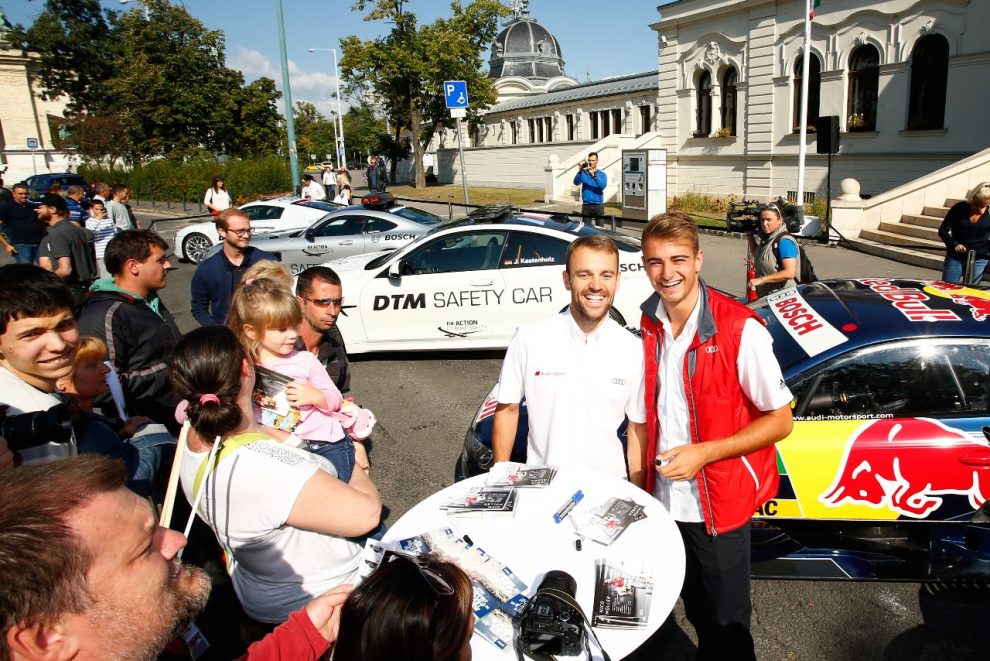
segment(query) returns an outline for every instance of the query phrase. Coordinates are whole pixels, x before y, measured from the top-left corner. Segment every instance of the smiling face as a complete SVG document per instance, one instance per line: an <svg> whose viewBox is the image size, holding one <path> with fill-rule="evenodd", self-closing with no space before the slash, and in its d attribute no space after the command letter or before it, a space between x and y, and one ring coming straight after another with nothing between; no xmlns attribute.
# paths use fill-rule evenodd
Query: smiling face
<svg viewBox="0 0 990 661"><path fill-rule="evenodd" d="M592 332L607 316L619 284L618 259L616 255L589 247L583 246L575 249L571 254L568 268L563 275L564 286L571 294L570 312L580 328L586 333Z"/></svg>
<svg viewBox="0 0 990 661"><path fill-rule="evenodd" d="M699 293L699 274L703 259L703 251L695 249L690 241L665 239L660 237L650 236L645 239L642 245L645 270L655 291L658 293L665 308L669 313L681 307L687 308L686 313L692 309Z"/></svg>
<svg viewBox="0 0 990 661"><path fill-rule="evenodd" d="M243 251L248 247L251 239L252 231L249 218L245 215L235 214L230 214L226 219L226 228L218 226L218 231L225 245L226 245L237 251Z"/></svg>
<svg viewBox="0 0 990 661"><path fill-rule="evenodd" d="M8 321L6 330L0 337L0 365L21 380L45 392L54 392L56 380L72 373L76 349L79 339L78 328L70 310L66 309L48 316L23 318Z"/></svg>
<svg viewBox="0 0 990 661"><path fill-rule="evenodd" d="M154 659L167 642L204 607L210 590L209 578L201 569L184 567L175 556L186 544L185 536L157 525L157 520L147 502L126 489L96 495L72 517L72 527L83 548L91 554L92 561L86 575L88 589L93 598L93 604L83 612L65 617L64 626L79 647L80 658L127 659Z"/></svg>

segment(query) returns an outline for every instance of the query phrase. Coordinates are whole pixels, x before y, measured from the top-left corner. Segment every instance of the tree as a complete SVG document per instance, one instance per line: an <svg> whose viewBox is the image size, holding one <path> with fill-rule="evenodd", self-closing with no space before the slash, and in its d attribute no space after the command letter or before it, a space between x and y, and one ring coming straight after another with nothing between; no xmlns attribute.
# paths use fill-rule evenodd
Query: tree
<svg viewBox="0 0 990 661"><path fill-rule="evenodd" d="M323 161L327 154L335 154L335 133L333 122L320 114L314 104L307 102L296 102L294 112L297 151L301 162Z"/></svg>
<svg viewBox="0 0 990 661"><path fill-rule="evenodd" d="M358 105L350 107L343 117L345 139L347 146L352 154L356 152L365 156L375 153L388 153L389 139L385 121L376 116L373 106L366 102L362 102Z"/></svg>
<svg viewBox="0 0 990 661"><path fill-rule="evenodd" d="M262 77L245 86L241 91L241 98L237 105L237 117L224 141L227 153L233 156L258 156L276 153L279 149L284 128L284 121L278 110L276 102L283 94L276 89L273 79Z"/></svg>
<svg viewBox="0 0 990 661"><path fill-rule="evenodd" d="M403 0L358 0L352 9L360 11L370 8L364 20L391 20L396 24L388 35L372 40L363 41L352 35L340 40L342 50L341 75L353 91L369 86L384 102L385 111L396 127L395 143L401 143L401 130L405 128L414 156L416 188L425 186L425 174L422 161L424 149L435 131L450 122L442 90L443 80L467 80L472 106L469 115L476 119L478 111L488 108L497 98L492 82L482 73L483 53L496 36L499 17L507 15L510 10L496 0L472 0L465 6L458 0L452 1L450 18L440 18L428 25L419 26L413 13L403 11Z"/></svg>
<svg viewBox="0 0 990 661"><path fill-rule="evenodd" d="M98 0L46 0L44 9L26 31L18 25L11 34L14 45L37 54L39 58L39 75L43 88L42 94L47 100L63 95L68 98L67 112L71 115L104 107L105 99L103 84L111 76L113 55L112 49L116 42L107 38L109 27Z"/></svg>

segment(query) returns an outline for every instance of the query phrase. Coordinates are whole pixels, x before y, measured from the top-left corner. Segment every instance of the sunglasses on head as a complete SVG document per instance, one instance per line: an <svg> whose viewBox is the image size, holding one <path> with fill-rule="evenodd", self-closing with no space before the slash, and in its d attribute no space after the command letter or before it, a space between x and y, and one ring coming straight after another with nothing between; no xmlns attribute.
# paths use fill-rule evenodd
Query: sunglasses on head
<svg viewBox="0 0 990 661"><path fill-rule="evenodd" d="M758 209L759 211L766 210L771 210L775 212L780 213L780 211L776 204L772 203L766 203L759 206Z"/></svg>
<svg viewBox="0 0 990 661"><path fill-rule="evenodd" d="M385 552L382 558L381 564L384 565L398 559L408 562L416 567L420 575L436 596L449 596L454 594L454 588L437 572L428 566L424 558L405 553L398 551L390 550Z"/></svg>

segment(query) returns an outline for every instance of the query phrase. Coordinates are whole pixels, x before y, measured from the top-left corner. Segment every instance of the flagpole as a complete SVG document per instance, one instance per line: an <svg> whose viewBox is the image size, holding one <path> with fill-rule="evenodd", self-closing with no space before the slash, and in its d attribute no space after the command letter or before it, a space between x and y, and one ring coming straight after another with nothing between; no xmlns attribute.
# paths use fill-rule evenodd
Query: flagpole
<svg viewBox="0 0 990 661"><path fill-rule="evenodd" d="M807 126L807 112L811 50L811 20L814 0L805 0L805 34L804 49L802 59L802 82L801 89L800 122L799 158L798 169L797 196L796 205L804 205L805 164L807 148L806 144Z"/></svg>

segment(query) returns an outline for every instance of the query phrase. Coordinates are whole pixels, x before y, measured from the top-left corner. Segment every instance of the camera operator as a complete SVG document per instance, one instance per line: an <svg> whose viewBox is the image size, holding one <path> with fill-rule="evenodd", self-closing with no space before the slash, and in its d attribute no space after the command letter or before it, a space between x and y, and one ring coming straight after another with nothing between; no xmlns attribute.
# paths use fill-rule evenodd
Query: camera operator
<svg viewBox="0 0 990 661"><path fill-rule="evenodd" d="M763 297L773 292L795 284L799 271L799 262L800 256L798 244L792 235L788 233L780 208L776 204L769 203L759 206L760 243L756 247L754 234L750 232L748 236L751 252L754 256L756 277L749 280L748 287L757 291L757 297Z"/></svg>
<svg viewBox="0 0 990 661"><path fill-rule="evenodd" d="M12 422L11 417L25 413L47 411L62 402L55 396L57 380L71 373L79 335L72 313L73 298L71 292L58 276L40 267L26 264L12 264L0 268L0 404L8 405L6 422ZM76 442L69 435L66 443L51 442L18 450L25 464L40 463L76 454ZM9 432L5 435L8 446L17 447L33 442L30 425L23 444ZM6 424L8 428L22 425Z"/></svg>
<svg viewBox="0 0 990 661"><path fill-rule="evenodd" d="M597 219L604 215L604 190L607 184L606 172L597 170L598 158L597 152L589 152L587 160L581 162L579 170L574 177L573 184L582 186L582 216L586 219L591 217L591 222L595 223Z"/></svg>

